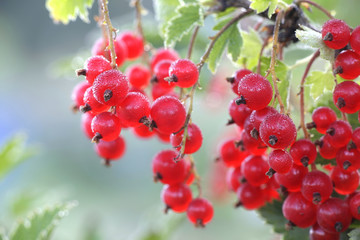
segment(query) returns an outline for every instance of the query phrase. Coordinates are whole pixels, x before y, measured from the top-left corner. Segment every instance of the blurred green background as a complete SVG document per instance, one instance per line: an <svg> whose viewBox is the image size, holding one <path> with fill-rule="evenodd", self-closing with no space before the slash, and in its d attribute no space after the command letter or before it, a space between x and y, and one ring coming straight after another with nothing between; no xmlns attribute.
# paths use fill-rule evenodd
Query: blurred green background
<svg viewBox="0 0 360 240"><path fill-rule="evenodd" d="M193 120L201 126L204 136L204 145L195 158L201 174L206 196L212 199L215 205L215 218L205 229L196 229L185 219L185 215L173 214L163 215L160 198L161 184L152 183L151 159L158 150L170 148L154 138L148 141L140 140L134 137L130 131L123 131L127 144L127 150L124 157L110 168L105 168L93 151L93 146L82 133L80 126L80 114L73 114L70 110L71 101L70 96L73 86L80 80L75 77L74 70L82 65L86 57L90 56L91 45L101 33L92 17L97 13L96 3L90 13L91 24L86 24L78 20L66 26L52 23L43 1L0 0L0 143L3 144L16 133L21 132L28 134L28 144L37 146L36 155L23 163L0 181L0 224L9 229L15 220L24 216L32 209L56 202L68 200L77 200L80 204L60 224L54 233L54 239L60 240L133 239L144 239L152 233L161 233L172 232L163 239L275 239L279 237L271 233L271 228L258 218L255 212L242 209L234 209L235 196L224 191L221 182L214 180L214 172L221 174L221 168L214 161L216 154L216 142L227 130L224 125L227 120L227 105L230 98L221 96L229 90L222 91L223 83L213 87L221 90L218 97L204 93L199 93L196 99ZM349 25L355 28L359 23L358 11L360 7L360 2L356 0L323 0L318 2L328 9L336 9L336 17L346 20ZM115 27L121 27L124 22L132 27L133 11L126 0L110 1L110 13ZM307 56L310 52L291 47L285 58L287 62L293 64L298 56ZM308 15L320 25L327 19L314 8ZM235 70L232 68L219 70L219 82ZM301 67L293 72L295 87L303 71ZM149 11L148 19L153 19L151 0L143 3ZM209 35L209 27L205 27L202 33ZM220 190L215 186L214 181L218 183ZM208 73L204 72L204 76L208 79ZM156 33L156 28L150 30ZM205 50L198 49L200 53Z"/></svg>

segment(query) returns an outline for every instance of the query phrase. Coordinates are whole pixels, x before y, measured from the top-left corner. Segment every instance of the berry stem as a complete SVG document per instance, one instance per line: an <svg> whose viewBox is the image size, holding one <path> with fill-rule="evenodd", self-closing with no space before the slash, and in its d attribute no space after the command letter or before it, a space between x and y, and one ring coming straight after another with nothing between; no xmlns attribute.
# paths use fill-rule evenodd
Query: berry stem
<svg viewBox="0 0 360 240"><path fill-rule="evenodd" d="M257 68L257 74L261 74L261 58L263 54L265 47L268 45L269 41L270 38L266 38L263 43L259 54L259 58Z"/></svg>
<svg viewBox="0 0 360 240"><path fill-rule="evenodd" d="M135 8L136 12L136 26L137 32L144 41L144 36L142 24L142 16L141 18L143 8L141 4L141 0L134 0L132 3L132 4Z"/></svg>
<svg viewBox="0 0 360 240"><path fill-rule="evenodd" d="M97 24L101 27L102 33L104 40L107 40L108 39L107 30L104 24L103 25L104 19L104 14L102 10L102 5L101 1L103 0L98 0L99 14L99 16L94 19L99 23Z"/></svg>
<svg viewBox="0 0 360 240"><path fill-rule="evenodd" d="M313 55L306 67L305 71L301 80L300 87L300 93L299 91L300 99L300 112L301 116L300 121L300 125L304 133L304 137L307 139L309 138L309 134L306 127L305 122L305 113L304 94L304 85L308 74L312 65L316 59L317 58L320 56L320 52L318 49Z"/></svg>
<svg viewBox="0 0 360 240"><path fill-rule="evenodd" d="M190 59L191 59L192 52L194 45L198 32L200 28L200 27L198 24L195 28L191 38L187 54L187 58Z"/></svg>
<svg viewBox="0 0 360 240"><path fill-rule="evenodd" d="M329 11L324 8L320 5L312 1L308 0L299 0L296 2L299 6L302 3L306 3L313 6L317 8L321 11L331 19L335 19L334 18Z"/></svg>
<svg viewBox="0 0 360 240"><path fill-rule="evenodd" d="M114 45L113 32L116 32L116 30L112 25L109 14L108 4L108 0L102 0L102 9L104 16L104 23L107 27L107 31L108 35L109 45L108 47L110 52L111 58L111 65L113 69L115 69L117 68L116 59L116 55Z"/></svg>

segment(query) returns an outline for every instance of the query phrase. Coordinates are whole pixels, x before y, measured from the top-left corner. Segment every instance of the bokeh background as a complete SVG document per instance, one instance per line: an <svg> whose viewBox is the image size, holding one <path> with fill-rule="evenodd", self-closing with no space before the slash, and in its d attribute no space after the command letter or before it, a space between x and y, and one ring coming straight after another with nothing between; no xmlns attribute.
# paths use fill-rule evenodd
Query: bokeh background
<svg viewBox="0 0 360 240"><path fill-rule="evenodd" d="M236 68L220 68L216 84L212 86L212 96L202 91L196 96L193 120L201 126L204 136L204 145L195 158L202 177L206 197L211 198L215 206L215 218L205 229L196 229L186 220L185 216L171 213L163 214L163 207L159 197L162 185L152 183L151 159L159 150L169 148L155 138L146 141L135 138L129 130L123 132L127 142L127 148L125 156L110 168L103 167L93 150L93 146L83 134L80 127L80 114L73 114L70 110L71 102L70 95L73 87L79 80L74 73L74 69L81 67L84 61L90 54L91 45L101 33L92 17L98 13L96 3L90 11L91 24L86 24L79 20L68 25L54 24L50 18L43 1L0 0L0 143L4 144L10 137L19 132L24 133L28 136L28 144L36 147L36 154L19 166L4 178L0 180L0 225L10 229L15 220L25 216L32 209L60 201L77 200L80 204L60 224L54 233L53 239L59 240L134 239L157 239L150 236L164 235L164 239L275 239L279 237L271 233L271 228L260 219L255 212L232 208L236 199L234 194L228 194L221 179L223 172L221 166L214 162L216 155L216 143L225 132L234 131L224 126L227 120L227 105L231 97L230 92L222 82L224 77L231 74ZM356 0L322 0L316 1L328 9L335 9L337 17L345 20L350 26L354 27L360 24L358 13L360 2ZM115 27L132 29L134 13L126 0L110 1L110 13ZM291 47L285 56L287 62L294 63L297 58L307 56L311 51ZM152 25L153 10L151 1L143 1L150 14L146 17L151 32L156 32L156 22ZM326 19L315 9L308 15L320 26ZM294 88L303 71L301 67L293 72ZM210 75L204 71L202 81L210 81ZM208 36L211 30L205 27L202 33Z"/></svg>

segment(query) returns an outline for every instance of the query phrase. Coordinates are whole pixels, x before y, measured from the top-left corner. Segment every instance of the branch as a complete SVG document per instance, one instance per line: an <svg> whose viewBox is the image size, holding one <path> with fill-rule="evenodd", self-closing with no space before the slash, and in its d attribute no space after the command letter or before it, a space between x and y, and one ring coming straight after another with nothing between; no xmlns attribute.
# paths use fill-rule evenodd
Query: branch
<svg viewBox="0 0 360 240"><path fill-rule="evenodd" d="M116 32L116 29L112 26L109 14L108 5L108 1L106 0L102 0L102 8L105 20L104 23L107 27L108 37L109 42L109 46L108 47L110 52L111 58L111 65L113 69L115 69L117 68L116 59L116 55L114 45L113 32Z"/></svg>
<svg viewBox="0 0 360 240"><path fill-rule="evenodd" d="M325 14L331 19L335 19L334 18L329 11L324 8L320 5L312 1L308 0L298 0L296 3L298 4L305 3L309 4L317 8Z"/></svg>
<svg viewBox="0 0 360 240"><path fill-rule="evenodd" d="M200 28L200 27L198 24L195 28L193 33L191 39L188 50L187 57L189 59L191 58L192 52L196 37L197 37L198 32Z"/></svg>

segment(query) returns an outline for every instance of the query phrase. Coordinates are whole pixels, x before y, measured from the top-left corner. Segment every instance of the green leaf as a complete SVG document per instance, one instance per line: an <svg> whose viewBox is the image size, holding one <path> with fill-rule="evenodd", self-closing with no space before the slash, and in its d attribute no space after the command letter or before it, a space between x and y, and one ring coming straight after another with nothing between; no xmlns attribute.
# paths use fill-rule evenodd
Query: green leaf
<svg viewBox="0 0 360 240"><path fill-rule="evenodd" d="M348 233L349 239L350 240L360 240L360 229L358 228L357 228L353 230Z"/></svg>
<svg viewBox="0 0 360 240"><path fill-rule="evenodd" d="M241 50L241 55L237 62L240 66L241 65L245 64L248 69L252 69L256 67L258 63L260 53L262 46L262 42L258 34L255 30L251 29L250 28L249 32L241 31L241 35L243 40L243 44Z"/></svg>
<svg viewBox="0 0 360 240"><path fill-rule="evenodd" d="M174 11L180 4L180 0L154 0L153 3L156 18L159 23L160 35L164 36L165 34L165 28L166 24L169 20L177 15L176 11Z"/></svg>
<svg viewBox="0 0 360 240"><path fill-rule="evenodd" d="M309 228L306 228L306 229L294 227L293 229L285 232L282 239L285 240L308 240L309 238Z"/></svg>
<svg viewBox="0 0 360 240"><path fill-rule="evenodd" d="M314 99L312 100L317 101L322 94L326 91L330 91L332 92L335 85L333 74L330 72L313 71L306 79L306 85L310 85L310 96Z"/></svg>
<svg viewBox="0 0 360 240"><path fill-rule="evenodd" d="M261 208L257 211L262 218L263 218L266 223L272 225L273 227L274 232L279 233L283 233L287 230L285 230L285 225L287 221L283 215L282 212L282 202L276 200L271 203L266 204L265 206Z"/></svg>
<svg viewBox="0 0 360 240"><path fill-rule="evenodd" d="M88 13L88 9L91 8L93 4L93 0L47 0L46 3L46 7L49 12L50 12L50 16L53 20L56 23L60 22L64 24L68 24L70 20L71 21L75 21L79 15L80 19L87 23L89 23Z"/></svg>
<svg viewBox="0 0 360 240"><path fill-rule="evenodd" d="M0 151L0 178L4 177L8 172L20 163L26 159L34 155L36 151L35 150L34 148L29 148L25 146L26 138L26 136L22 134L18 134L11 139L6 143L5 144Z"/></svg>
<svg viewBox="0 0 360 240"><path fill-rule="evenodd" d="M236 23L234 23L225 31L223 33L217 40L214 45L210 53L208 61L208 66L213 74L216 70L220 60L227 45L228 51L231 57L234 62L239 58L242 44L242 38ZM229 22L232 18L228 18L218 23L214 28L214 30L219 30Z"/></svg>
<svg viewBox="0 0 360 240"><path fill-rule="evenodd" d="M316 49L320 49L320 57L321 57L326 60L330 61L334 61L335 54L335 50L331 49L325 45L325 44L322 39L322 34L311 29L305 26L301 25L302 30L296 30L296 36L300 41L309 46Z"/></svg>
<svg viewBox="0 0 360 240"><path fill-rule="evenodd" d="M197 25L202 26L204 18L203 14L203 10L198 3L191 3L193 4L182 5L178 7L175 11L176 15L169 20L165 25L165 47L173 47L177 41L180 41L184 35L188 34L193 28L193 27Z"/></svg>
<svg viewBox="0 0 360 240"><path fill-rule="evenodd" d="M32 213L29 217L17 224L13 231L11 235L11 240L45 240L50 239L51 234L54 228L61 219L67 216L69 212L73 207L77 206L77 202L67 202L69 203L60 204L47 208L38 210Z"/></svg>
<svg viewBox="0 0 360 240"><path fill-rule="evenodd" d="M268 12L268 16L269 18L274 14L277 7L278 1L279 0L251 0L252 4L251 2L250 8L254 10L258 13L264 12L265 10L269 9Z"/></svg>
<svg viewBox="0 0 360 240"><path fill-rule="evenodd" d="M229 7L227 8L225 9L227 10L217 13L216 14L216 18L219 19L228 15L234 12L236 12L234 11L238 8L233 7Z"/></svg>

